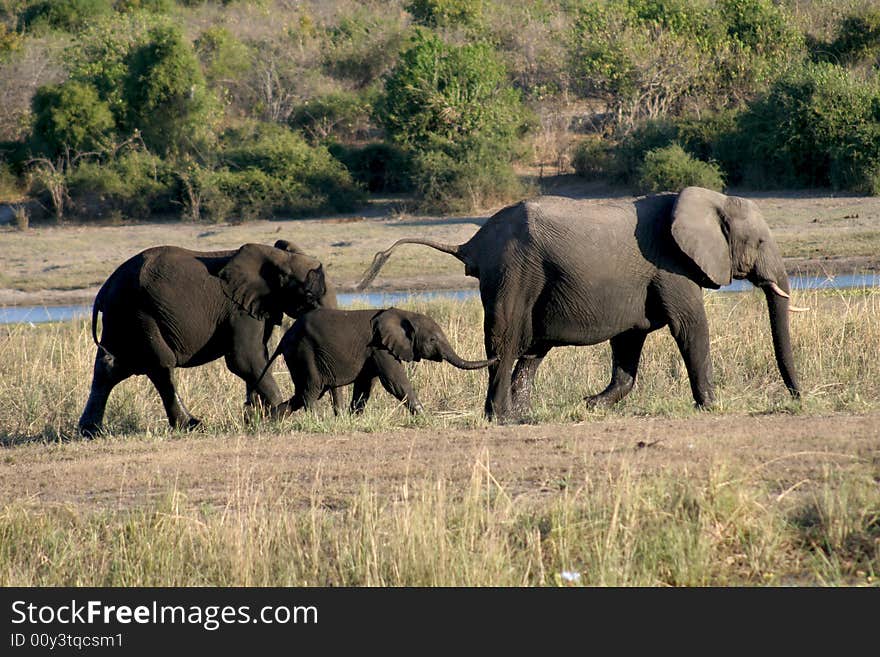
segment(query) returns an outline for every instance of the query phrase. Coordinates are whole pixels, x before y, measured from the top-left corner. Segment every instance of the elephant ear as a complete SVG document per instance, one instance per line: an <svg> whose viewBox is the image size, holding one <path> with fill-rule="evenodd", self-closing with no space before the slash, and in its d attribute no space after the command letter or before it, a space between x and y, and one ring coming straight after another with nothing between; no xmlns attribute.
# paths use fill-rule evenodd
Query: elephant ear
<svg viewBox="0 0 880 657"><path fill-rule="evenodd" d="M272 294L281 289L292 273L289 261L290 256L279 250L259 244L244 244L218 274L225 294L254 318L263 319L277 315L278 311L271 305Z"/></svg>
<svg viewBox="0 0 880 657"><path fill-rule="evenodd" d="M415 329L411 322L395 307L376 314L372 320L374 342L380 344L400 361L414 361L413 339Z"/></svg>
<svg viewBox="0 0 880 657"><path fill-rule="evenodd" d="M320 305L327 292L327 286L322 263L318 267L309 270L306 275L303 285L303 294L307 304L316 306Z"/></svg>
<svg viewBox="0 0 880 657"><path fill-rule="evenodd" d="M304 255L305 253L299 246L287 240L282 240L280 239L275 242L273 246L278 249L297 254Z"/></svg>
<svg viewBox="0 0 880 657"><path fill-rule="evenodd" d="M731 283L731 266L730 247L722 224L723 218L723 210L727 197L711 190L695 187L687 187L679 194L672 211L671 233L676 243L683 252L690 257L699 268L717 288Z"/></svg>

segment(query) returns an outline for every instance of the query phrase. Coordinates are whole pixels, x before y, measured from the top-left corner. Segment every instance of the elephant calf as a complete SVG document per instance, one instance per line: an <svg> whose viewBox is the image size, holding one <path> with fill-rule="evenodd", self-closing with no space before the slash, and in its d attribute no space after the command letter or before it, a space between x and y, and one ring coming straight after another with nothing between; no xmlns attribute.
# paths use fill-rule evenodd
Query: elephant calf
<svg viewBox="0 0 880 657"><path fill-rule="evenodd" d="M428 316L395 308L346 311L321 308L302 315L285 334L264 370L265 375L275 358L283 354L295 386L295 394L288 401L274 407L273 414L283 416L303 408L311 408L325 392L353 383L354 387L350 410L354 413L362 412L370 396L374 380L378 378L386 390L405 404L411 413L416 414L424 410L400 361L445 360L459 369L472 370L489 366L493 360L465 361L455 353L439 325Z"/></svg>

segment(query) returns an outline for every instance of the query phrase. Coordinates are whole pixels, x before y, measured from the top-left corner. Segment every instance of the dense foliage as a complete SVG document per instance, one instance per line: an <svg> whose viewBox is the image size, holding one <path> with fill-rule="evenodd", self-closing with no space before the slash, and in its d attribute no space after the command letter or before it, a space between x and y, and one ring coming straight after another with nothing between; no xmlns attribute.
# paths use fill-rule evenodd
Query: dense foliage
<svg viewBox="0 0 880 657"><path fill-rule="evenodd" d="M710 183L767 187L816 186L880 194L880 12L873 0L543 0L539 2L488 0L340 0L203 2L195 0L4 0L0 5L0 142L5 197L32 195L59 218L146 217L161 213L216 220L347 210L362 202L365 192L405 193L424 206L443 211L465 211L509 201L525 193L514 166L564 172L569 166L585 177L625 184L635 189L669 188L684 174Z"/></svg>

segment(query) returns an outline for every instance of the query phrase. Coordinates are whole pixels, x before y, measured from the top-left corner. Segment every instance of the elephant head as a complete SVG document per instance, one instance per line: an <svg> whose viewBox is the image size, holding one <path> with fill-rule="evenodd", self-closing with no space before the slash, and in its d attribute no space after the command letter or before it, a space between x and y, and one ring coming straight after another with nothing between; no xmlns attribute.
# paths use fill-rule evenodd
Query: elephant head
<svg viewBox="0 0 880 657"><path fill-rule="evenodd" d="M335 307L335 296L327 284L321 263L315 259L302 253L297 247L285 241L279 249L280 242L274 247L257 244L244 244L219 273L224 293L250 315L258 319L271 319L274 324L280 324L282 313L294 317L314 308L324 306Z"/></svg>
<svg viewBox="0 0 880 657"><path fill-rule="evenodd" d="M380 345L401 361L418 361L423 360L446 361L455 367L465 370L473 370L487 367L498 359L473 361L464 360L456 354L439 325L428 316L390 308L377 314L372 320L374 342Z"/></svg>
<svg viewBox="0 0 880 657"><path fill-rule="evenodd" d="M764 292L767 301L776 360L784 382L793 396L799 396L799 389L794 366L789 325L789 311L805 310L790 305L790 289L787 275L780 252L771 233L756 204L747 199L723 194L702 188L688 187L679 194L672 211L671 234L677 245L696 265L708 280L706 286L716 288L727 285L734 279L746 279Z"/></svg>

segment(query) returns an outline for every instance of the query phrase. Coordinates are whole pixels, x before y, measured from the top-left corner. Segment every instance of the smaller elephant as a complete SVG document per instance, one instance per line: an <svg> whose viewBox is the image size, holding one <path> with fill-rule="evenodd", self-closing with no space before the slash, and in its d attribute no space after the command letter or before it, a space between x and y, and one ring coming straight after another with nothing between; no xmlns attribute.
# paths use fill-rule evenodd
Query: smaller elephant
<svg viewBox="0 0 880 657"><path fill-rule="evenodd" d="M419 414L423 409L401 362L422 360L445 361L460 369L469 370L484 368L492 364L494 360L467 361L457 355L439 325L427 315L393 308L345 311L334 309L320 308L303 314L285 334L265 367L264 375L279 355L283 354L295 386L295 394L287 401L273 407L273 415L284 416L303 408L310 409L325 392L354 383L351 412L357 414L362 412L370 396L374 381L377 377L387 391L406 405L411 414Z"/></svg>

